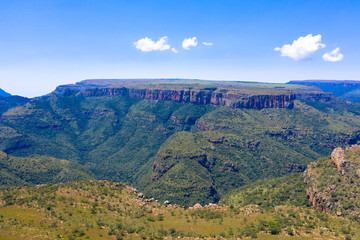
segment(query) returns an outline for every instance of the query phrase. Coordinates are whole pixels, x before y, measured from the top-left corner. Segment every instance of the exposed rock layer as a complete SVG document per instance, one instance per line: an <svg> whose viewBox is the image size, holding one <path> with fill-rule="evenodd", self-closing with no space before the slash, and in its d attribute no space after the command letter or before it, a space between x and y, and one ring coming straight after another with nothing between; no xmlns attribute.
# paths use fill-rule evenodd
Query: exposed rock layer
<svg viewBox="0 0 360 240"><path fill-rule="evenodd" d="M64 86L58 87L55 93L59 93L63 95L68 95L73 93L82 94L87 97L112 96L129 96L135 98L142 98L152 100L158 100L171 101L200 104L211 104L215 106L227 106L237 108L250 108L254 109L271 108L293 108L294 105L293 100L295 100L295 94L291 92L285 93L263 94L256 94L248 93L243 90L233 90L212 88L198 89L159 89L135 88L131 88L121 87L117 88L113 87L92 87L83 89L75 85L71 86Z"/></svg>

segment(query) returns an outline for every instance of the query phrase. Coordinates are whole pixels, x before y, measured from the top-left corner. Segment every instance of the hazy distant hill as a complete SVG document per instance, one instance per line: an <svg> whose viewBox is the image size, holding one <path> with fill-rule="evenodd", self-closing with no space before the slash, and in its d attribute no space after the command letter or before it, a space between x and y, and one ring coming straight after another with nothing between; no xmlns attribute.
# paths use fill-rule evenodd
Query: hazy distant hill
<svg viewBox="0 0 360 240"><path fill-rule="evenodd" d="M24 97L16 96L10 96L6 97L0 96L0 116L9 109L17 106L22 105L31 100L29 99Z"/></svg>
<svg viewBox="0 0 360 240"><path fill-rule="evenodd" d="M356 102L360 102L360 81L348 80L341 81L339 80L305 80L301 81L290 81L289 84L296 84L314 86L318 87L324 91L333 93L335 96L346 99Z"/></svg>
<svg viewBox="0 0 360 240"><path fill-rule="evenodd" d="M0 96L4 97L8 97L12 95L6 92L0 88Z"/></svg>

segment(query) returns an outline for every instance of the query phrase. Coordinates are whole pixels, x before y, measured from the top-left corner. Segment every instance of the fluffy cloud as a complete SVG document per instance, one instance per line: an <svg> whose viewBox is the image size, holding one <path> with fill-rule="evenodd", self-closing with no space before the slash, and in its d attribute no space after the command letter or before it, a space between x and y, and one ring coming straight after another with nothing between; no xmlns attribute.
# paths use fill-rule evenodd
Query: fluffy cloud
<svg viewBox="0 0 360 240"><path fill-rule="evenodd" d="M187 50L191 49L190 48L190 47L194 47L197 46L198 42L197 44L197 38L195 37L191 38L185 38L182 43L182 47Z"/></svg>
<svg viewBox="0 0 360 240"><path fill-rule="evenodd" d="M286 44L281 47L277 47L273 50L281 52L281 56L286 56L291 58L295 60L305 60L311 58L312 55L318 50L325 47L325 44L321 43L321 36L320 34L313 36L311 35L313 34L308 34L308 35L304 37L300 37L296 40L294 40L292 44Z"/></svg>
<svg viewBox="0 0 360 240"><path fill-rule="evenodd" d="M134 43L134 46L138 49L144 52L156 51L160 51L169 50L171 45L167 44L167 40L168 40L167 36L165 36L161 38L156 42L152 41L151 39L147 37L139 39L139 40Z"/></svg>
<svg viewBox="0 0 360 240"><path fill-rule="evenodd" d="M330 52L328 52L323 55L323 59L324 61L333 62L337 62L342 60L344 56L341 52L340 54L340 48L336 48Z"/></svg>
<svg viewBox="0 0 360 240"><path fill-rule="evenodd" d="M203 42L203 45L208 46L212 46L214 44L210 42Z"/></svg>
<svg viewBox="0 0 360 240"><path fill-rule="evenodd" d="M179 53L178 52L175 48L171 48L171 51L175 53Z"/></svg>

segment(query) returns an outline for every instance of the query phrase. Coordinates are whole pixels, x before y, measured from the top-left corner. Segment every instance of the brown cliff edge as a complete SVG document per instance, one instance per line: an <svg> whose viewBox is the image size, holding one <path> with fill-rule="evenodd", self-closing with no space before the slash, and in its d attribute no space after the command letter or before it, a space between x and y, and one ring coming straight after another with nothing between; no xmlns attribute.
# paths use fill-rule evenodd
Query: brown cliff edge
<svg viewBox="0 0 360 240"><path fill-rule="evenodd" d="M164 89L136 87L96 87L80 88L75 85L71 86L62 86L57 88L55 94L69 95L74 93L83 95L87 97L114 96L128 96L134 98L142 98L152 100L174 101L179 102L201 104L211 104L215 106L226 106L236 108L261 109L264 108L287 108L292 109L294 105L295 95L293 92L287 91L274 91L274 94L268 94L269 91L263 92L252 89L236 89L214 88L205 88L201 89L187 88L182 88L176 87Z"/></svg>

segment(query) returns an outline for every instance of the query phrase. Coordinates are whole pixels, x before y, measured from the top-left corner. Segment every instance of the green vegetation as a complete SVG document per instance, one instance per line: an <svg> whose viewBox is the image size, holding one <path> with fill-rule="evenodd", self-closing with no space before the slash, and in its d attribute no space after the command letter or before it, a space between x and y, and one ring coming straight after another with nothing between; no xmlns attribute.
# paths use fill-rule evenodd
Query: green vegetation
<svg viewBox="0 0 360 240"><path fill-rule="evenodd" d="M92 173L84 167L76 163L45 156L19 157L10 156L5 153L0 151L0 185L10 185L34 186L38 184L49 183L54 183L65 182L75 180L84 180L95 179Z"/></svg>
<svg viewBox="0 0 360 240"><path fill-rule="evenodd" d="M339 102L322 103L323 110L318 106L313 107L297 100L294 109L264 109L260 110L246 109L234 109L226 107L219 107L201 117L196 123L191 132L180 132L173 135L165 141L153 159L153 164L149 166L149 171L141 177L138 186L148 194L154 193L159 199L177 201L188 206L199 203L213 202L232 190L260 179L266 179L283 176L295 171L303 171L310 162L320 157L330 154L331 148L351 142L356 142L360 124L358 113L353 111L352 106ZM337 112L333 110L342 106L343 110ZM195 196L201 195L200 199ZM180 181L181 178L187 182Z"/></svg>
<svg viewBox="0 0 360 240"><path fill-rule="evenodd" d="M360 216L359 212L360 208L360 198L359 194L360 190L360 147L357 145L345 148L345 158L347 162L343 166L342 165L339 172L330 158L324 158L311 163L306 171L305 179L307 183L307 188L312 198L313 205L318 209L342 216L358 221L360 220Z"/></svg>
<svg viewBox="0 0 360 240"><path fill-rule="evenodd" d="M339 172L328 157L313 161L329 155L334 147L358 143L360 128L360 106L335 98L329 102L294 100L294 108L241 109L228 107L132 98L126 94L103 96L81 94L85 83L74 89L49 95L4 108L0 121L0 193L0 239L147 239L182 238L337 239L360 239L358 186L360 171L360 150L355 147L345 149L346 157L351 163ZM245 94L280 94L299 87L294 85L279 85L224 82L220 83L193 81L164 81L143 86L162 89L192 87L210 89L217 84L226 90L231 87ZM122 182L136 186L143 194L118 182ZM310 168L303 172L309 163Z"/></svg>
<svg viewBox="0 0 360 240"><path fill-rule="evenodd" d="M311 206L307 196L306 191L306 186L304 183L303 173L296 173L288 176L273 179L265 180L261 180L244 186L231 192L221 200L222 203L230 205L240 206L242 207L247 205L254 204L258 205L264 208L273 208L277 206L283 205L292 206Z"/></svg>
<svg viewBox="0 0 360 240"><path fill-rule="evenodd" d="M303 171L309 163L321 157L329 155L332 148L358 142L360 127L360 114L358 105L348 103L335 99L329 103L295 100L293 109L280 108L250 109L237 109L224 106L201 105L168 101L149 100L131 97L127 95L97 96L82 94L81 87L87 86L84 82L71 90L52 94L41 98L34 99L27 103L9 110L3 114L0 120L0 149L10 156L26 158L35 155L67 160L83 166L80 171L96 178L132 184L148 195L155 197L162 201L168 200L186 206L192 206L198 202L202 204L216 202L230 191L262 179L269 179ZM299 86L281 84L277 85L257 83L204 82L200 81L188 82L164 81L160 83L150 83L143 87L175 87L193 86L201 88L218 86L229 89L233 87L248 94L272 93L276 94L286 92ZM22 172L4 183L10 185L23 185ZM46 178L43 183L57 181Z"/></svg>
<svg viewBox="0 0 360 240"><path fill-rule="evenodd" d="M173 238L221 238L294 239L342 239L346 237L356 239L360 236L358 223L324 213L319 213L310 208L300 207L278 206L271 210L266 210L253 205L243 207L233 206L209 206L191 210L173 205L165 205L139 197L135 189L127 187L122 184L104 181L77 181L61 184L49 184L35 188L24 187L0 189L0 239L45 239L162 239L166 237Z"/></svg>
<svg viewBox="0 0 360 240"><path fill-rule="evenodd" d="M1 88L0 90L0 115L7 111L8 109L16 107L20 105L24 104L30 100L28 99L23 97L17 96L2 96L1 93Z"/></svg>

